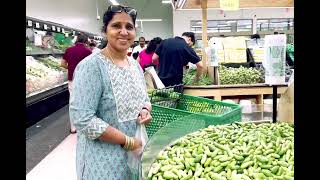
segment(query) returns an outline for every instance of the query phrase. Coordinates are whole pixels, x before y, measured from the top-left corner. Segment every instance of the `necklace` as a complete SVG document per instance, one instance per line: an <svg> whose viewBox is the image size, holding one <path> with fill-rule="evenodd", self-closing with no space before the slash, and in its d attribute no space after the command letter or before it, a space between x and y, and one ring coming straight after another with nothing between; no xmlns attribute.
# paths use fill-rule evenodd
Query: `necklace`
<svg viewBox="0 0 320 180"><path fill-rule="evenodd" d="M107 48L106 49L106 55L109 57L113 64L115 64L113 56L111 54ZM129 66L130 66L129 60L128 59L126 55L126 59Z"/></svg>

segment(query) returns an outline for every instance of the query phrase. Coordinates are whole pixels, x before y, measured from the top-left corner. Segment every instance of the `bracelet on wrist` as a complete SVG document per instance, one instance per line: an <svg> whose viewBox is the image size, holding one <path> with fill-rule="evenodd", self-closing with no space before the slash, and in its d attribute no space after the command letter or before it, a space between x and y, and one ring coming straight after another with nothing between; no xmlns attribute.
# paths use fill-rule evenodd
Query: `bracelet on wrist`
<svg viewBox="0 0 320 180"><path fill-rule="evenodd" d="M127 150L132 150L134 146L134 138L132 137L128 137L130 136L125 135L125 144L123 146L124 149Z"/></svg>

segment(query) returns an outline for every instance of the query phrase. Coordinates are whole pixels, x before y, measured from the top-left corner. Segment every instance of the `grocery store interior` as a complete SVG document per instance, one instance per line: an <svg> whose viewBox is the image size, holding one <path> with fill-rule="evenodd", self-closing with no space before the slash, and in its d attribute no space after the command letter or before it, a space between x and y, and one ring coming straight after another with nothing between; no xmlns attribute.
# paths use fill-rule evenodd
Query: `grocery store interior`
<svg viewBox="0 0 320 180"><path fill-rule="evenodd" d="M294 179L294 115L294 0L288 0L115 0L26 0L26 179L31 180L77 180L76 161L76 150L77 140L82 132L72 132L70 125L69 104L68 69L61 66L66 49L75 46L79 34L88 35L88 42L84 45L89 49L89 42L94 43L99 52L107 42L105 33L101 32L104 14L110 5L120 5L134 8L137 13L135 28L136 36L133 44L127 50L129 59L138 60L133 57L135 47L140 46L140 36L145 38L145 49L155 37L160 37L163 41L177 36L181 37L184 32L194 32L196 42L190 47L200 59L202 64L202 73L198 82L193 81L197 75L197 66L189 62L184 67L182 84L164 87L154 67L143 69L148 94L152 107L151 113L152 119L145 127L148 138L141 155L138 179L234 179ZM114 177L102 177L102 179L118 179ZM158 64L161 68L161 56ZM169 162L173 167L168 167Z"/></svg>

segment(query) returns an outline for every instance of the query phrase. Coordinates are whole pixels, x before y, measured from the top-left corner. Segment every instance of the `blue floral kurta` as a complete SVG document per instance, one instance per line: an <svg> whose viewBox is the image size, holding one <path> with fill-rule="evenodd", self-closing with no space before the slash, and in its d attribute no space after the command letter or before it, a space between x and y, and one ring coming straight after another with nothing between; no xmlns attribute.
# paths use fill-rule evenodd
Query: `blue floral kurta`
<svg viewBox="0 0 320 180"><path fill-rule="evenodd" d="M131 66L122 68L115 65L99 52L87 57L78 64L75 71L73 82L73 93L70 99L70 115L73 120L78 133L77 139L76 160L77 178L83 180L94 180L98 179L105 180L111 180L115 179L119 180L130 179L130 173L127 164L127 152L119 145L105 142L98 139L109 125L119 130L129 136L134 136L137 126L136 122L138 115L142 108L146 103L150 103L146 90L146 86L142 70L138 63L134 60L129 60Z"/></svg>

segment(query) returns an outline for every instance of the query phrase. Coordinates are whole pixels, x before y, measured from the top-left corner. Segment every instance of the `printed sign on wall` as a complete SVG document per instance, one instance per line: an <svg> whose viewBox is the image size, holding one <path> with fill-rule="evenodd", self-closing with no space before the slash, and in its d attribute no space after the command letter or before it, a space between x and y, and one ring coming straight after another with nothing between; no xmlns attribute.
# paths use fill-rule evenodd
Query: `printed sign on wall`
<svg viewBox="0 0 320 180"><path fill-rule="evenodd" d="M232 11L239 10L239 0L220 0L220 8L223 10L228 11Z"/></svg>

